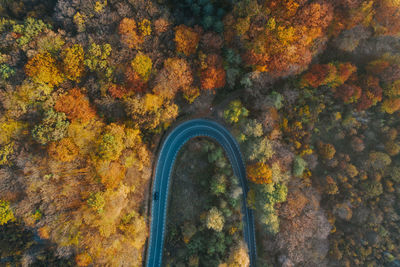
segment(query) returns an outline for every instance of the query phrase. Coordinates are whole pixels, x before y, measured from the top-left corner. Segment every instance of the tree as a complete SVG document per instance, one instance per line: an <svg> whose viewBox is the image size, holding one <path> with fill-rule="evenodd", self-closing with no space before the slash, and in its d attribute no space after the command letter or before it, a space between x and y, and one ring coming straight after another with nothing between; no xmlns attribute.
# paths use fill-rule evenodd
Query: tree
<svg viewBox="0 0 400 267"><path fill-rule="evenodd" d="M15 221L15 218L13 212L10 207L9 205L10 203L6 201L0 200L0 226L1 226L11 221Z"/></svg>
<svg viewBox="0 0 400 267"><path fill-rule="evenodd" d="M72 120L79 120L85 122L95 117L95 113L94 109L90 107L89 101L85 95L81 93L80 89L74 88L69 91L65 94L60 96L57 100L54 106L54 109L59 112L62 112L66 114L68 119Z"/></svg>
<svg viewBox="0 0 400 267"><path fill-rule="evenodd" d="M336 151L333 145L332 144L322 143L324 142L319 142L317 146L320 154L324 159L331 160L334 156L336 152Z"/></svg>
<svg viewBox="0 0 400 267"><path fill-rule="evenodd" d="M293 167L293 173L296 177L300 177L302 176L305 169L307 165L307 162L302 158L298 156L296 156L294 160Z"/></svg>
<svg viewBox="0 0 400 267"><path fill-rule="evenodd" d="M247 175L250 181L257 184L271 183L272 181L272 172L268 165L262 162L257 162L257 163L250 165L247 166Z"/></svg>
<svg viewBox="0 0 400 267"><path fill-rule="evenodd" d="M64 138L59 141L50 143L48 150L49 155L55 159L62 162L68 162L72 161L77 157L79 150L78 148L71 138Z"/></svg>
<svg viewBox="0 0 400 267"><path fill-rule="evenodd" d="M44 23L42 20L33 18L34 17L28 17L24 22L24 24L15 24L13 27L12 31L18 35L17 43L22 47L26 45L30 42L42 32L52 27L48 24Z"/></svg>
<svg viewBox="0 0 400 267"><path fill-rule="evenodd" d="M231 124L237 123L244 118L248 116L248 110L244 107L240 101L241 100L235 100L231 102L230 103L227 109L224 110L224 117L227 122Z"/></svg>
<svg viewBox="0 0 400 267"><path fill-rule="evenodd" d="M88 199L87 198L87 203L92 209L98 213L103 213L105 204L105 201L102 193L101 192L97 192L95 193L91 193Z"/></svg>
<svg viewBox="0 0 400 267"><path fill-rule="evenodd" d="M121 20L121 21L118 29L121 36L121 41L125 44L130 48L138 48L144 41L142 37L139 33L137 27L136 21L134 19L126 18L125 18Z"/></svg>
<svg viewBox="0 0 400 267"><path fill-rule="evenodd" d="M52 141L57 141L63 138L66 133L69 123L66 119L66 115L63 113L56 112L52 109L50 109L46 111L45 110L43 118L41 123L35 126L32 131L32 135L35 140L39 143L44 145Z"/></svg>
<svg viewBox="0 0 400 267"><path fill-rule="evenodd" d="M176 27L175 28L175 42L177 51L183 53L187 56L188 56L196 52L200 38L200 34L195 30L185 25L180 25Z"/></svg>
<svg viewBox="0 0 400 267"><path fill-rule="evenodd" d="M164 67L155 78L155 86L153 89L154 93L168 99L172 99L179 90L184 90L190 87L193 81L192 72L190 67L186 60L178 58L170 58L164 61Z"/></svg>
<svg viewBox="0 0 400 267"><path fill-rule="evenodd" d="M221 232L223 228L225 221L225 219L221 211L220 211L215 207L214 207L210 209L207 215L206 222L207 228L212 229L218 232Z"/></svg>
<svg viewBox="0 0 400 267"><path fill-rule="evenodd" d="M65 49L62 53L61 58L62 56L63 66L63 72L66 76L67 78L71 80L78 81L78 83L80 78L83 74L84 70L84 52L82 46L78 44L74 44L74 45Z"/></svg>
<svg viewBox="0 0 400 267"><path fill-rule="evenodd" d="M45 52L46 53L40 53L30 59L29 60L25 67L25 71L28 76L31 77L34 82L47 84L51 87L55 86L61 83L64 79L59 69L56 61L49 53Z"/></svg>
<svg viewBox="0 0 400 267"><path fill-rule="evenodd" d="M201 78L201 84L203 89L210 90L223 87L225 86L226 78L226 74L222 64L222 59L219 55L213 54L207 56L205 68L202 70L200 80Z"/></svg>
<svg viewBox="0 0 400 267"><path fill-rule="evenodd" d="M248 251L246 244L243 242L241 242L232 248L229 257L227 264L228 267L246 267L250 266L250 263Z"/></svg>
<svg viewBox="0 0 400 267"><path fill-rule="evenodd" d="M109 161L113 160L117 160L121 154L125 146L123 142L125 135L123 127L115 124L111 124L106 127L106 131L99 137L97 144L97 148L95 153L95 157L101 160Z"/></svg>
<svg viewBox="0 0 400 267"><path fill-rule="evenodd" d="M131 63L131 65L134 71L139 75L142 80L146 82L149 78L151 73L152 67L152 62L150 58L146 55L140 52L139 52Z"/></svg>

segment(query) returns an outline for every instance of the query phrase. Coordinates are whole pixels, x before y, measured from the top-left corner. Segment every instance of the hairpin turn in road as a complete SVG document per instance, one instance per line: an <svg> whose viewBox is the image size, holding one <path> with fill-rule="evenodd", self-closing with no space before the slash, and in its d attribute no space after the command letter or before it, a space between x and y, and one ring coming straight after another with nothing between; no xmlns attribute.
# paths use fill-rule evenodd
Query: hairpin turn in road
<svg viewBox="0 0 400 267"><path fill-rule="evenodd" d="M213 139L223 147L230 161L235 176L237 176L243 191L242 198L243 230L248 249L251 267L256 266L256 247L253 212L247 206L246 199L248 188L246 177L246 171L239 147L235 139L225 127L218 123L207 119L195 119L189 121L183 122L171 131L164 141L160 150L156 166L153 184L151 215L151 224L149 242L147 257L147 267L157 267L161 266L165 233L165 225L166 219L170 178L175 160L180 149L189 139L196 137L207 137Z"/></svg>

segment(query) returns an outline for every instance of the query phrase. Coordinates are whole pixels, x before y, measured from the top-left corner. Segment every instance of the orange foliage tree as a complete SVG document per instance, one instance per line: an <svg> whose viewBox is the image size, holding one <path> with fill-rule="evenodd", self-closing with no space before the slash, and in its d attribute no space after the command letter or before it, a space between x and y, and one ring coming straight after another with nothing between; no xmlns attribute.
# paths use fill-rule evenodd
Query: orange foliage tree
<svg viewBox="0 0 400 267"><path fill-rule="evenodd" d="M344 63L337 63L321 64L323 65L317 64L313 65L302 77L300 83L301 87L309 87L316 88L323 85L327 85L333 88L335 88L345 83L349 79L352 74L356 72L357 68L350 63L346 62Z"/></svg>
<svg viewBox="0 0 400 267"><path fill-rule="evenodd" d="M250 165L247 166L247 173L249 180L257 184L264 184L271 183L272 181L272 171L269 167L269 166L262 162L257 162L257 163Z"/></svg>
<svg viewBox="0 0 400 267"><path fill-rule="evenodd" d="M180 25L175 28L175 42L177 51L183 53L187 56L188 56L196 52L200 38L200 36L199 32L191 28L184 25Z"/></svg>
<svg viewBox="0 0 400 267"><path fill-rule="evenodd" d="M333 16L333 9L331 5L328 1L324 1L312 2L299 0L287 1L264 1L262 5L255 1L250 1L242 0L235 5L232 13L226 16L224 20L225 26L225 38L228 42L234 40L235 35L244 45L244 49L242 55L245 63L261 71L267 71L279 76L292 73L297 73L305 68L311 61L313 55L319 52L322 44L315 41L325 36Z"/></svg>
<svg viewBox="0 0 400 267"><path fill-rule="evenodd" d="M156 77L155 86L153 89L154 93L168 99L172 99L179 90L184 90L190 87L193 81L192 72L190 67L186 60L178 58L170 58L164 61L164 67L159 73Z"/></svg>
<svg viewBox="0 0 400 267"><path fill-rule="evenodd" d="M222 59L219 55L215 54L212 54L207 56L206 63L206 67L202 70L201 75L201 85L203 89L210 90L218 88L224 87L226 82L226 74L224 68L223 69Z"/></svg>
<svg viewBox="0 0 400 267"><path fill-rule="evenodd" d="M123 18L120 23L118 29L121 36L121 38L122 42L128 46L130 48L136 48L141 45L144 41L143 37L140 34L138 30L137 25L134 19L128 18Z"/></svg>
<svg viewBox="0 0 400 267"><path fill-rule="evenodd" d="M31 77L33 81L39 83L46 84L52 87L57 85L63 82L64 78L59 70L58 65L55 59L47 52L45 53L38 54L29 60L25 67L25 71L27 75Z"/></svg>
<svg viewBox="0 0 400 267"><path fill-rule="evenodd" d="M85 95L81 93L82 92L78 89L75 88L71 90L66 94L60 96L55 104L54 109L59 112L62 112L66 114L68 119L72 120L76 120L87 121L95 117L95 111L90 105L89 101Z"/></svg>
<svg viewBox="0 0 400 267"><path fill-rule="evenodd" d="M48 150L49 155L55 159L62 162L68 162L72 161L77 157L79 150L79 149L76 145L71 138L64 138L57 142L53 142L49 145Z"/></svg>

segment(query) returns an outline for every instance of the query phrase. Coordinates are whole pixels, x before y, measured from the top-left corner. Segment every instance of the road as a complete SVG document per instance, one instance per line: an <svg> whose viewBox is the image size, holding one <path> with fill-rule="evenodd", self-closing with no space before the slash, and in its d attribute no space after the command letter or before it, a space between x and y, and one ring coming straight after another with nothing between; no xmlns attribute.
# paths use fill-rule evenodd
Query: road
<svg viewBox="0 0 400 267"><path fill-rule="evenodd" d="M256 245L254 227L254 219L252 210L247 207L246 198L248 189L245 166L241 154L240 149L235 139L226 128L216 122L206 119L195 119L182 123L172 130L165 139L159 153L154 176L152 197L158 191L158 200L152 199L151 216L151 223L148 252L147 255L147 267L157 267L162 265L163 248L165 232L169 186L170 184L170 178L175 160L180 149L189 139L196 137L208 137L214 140L223 147L230 161L234 173L239 179L243 190L242 199L243 228L244 236L246 242L249 250L250 266L255 266L256 258Z"/></svg>

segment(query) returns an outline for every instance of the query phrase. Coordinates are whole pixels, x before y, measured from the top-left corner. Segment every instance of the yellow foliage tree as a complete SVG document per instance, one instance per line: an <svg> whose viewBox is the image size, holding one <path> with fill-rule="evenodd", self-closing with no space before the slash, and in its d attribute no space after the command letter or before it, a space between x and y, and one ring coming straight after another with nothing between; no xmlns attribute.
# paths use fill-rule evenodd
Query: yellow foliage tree
<svg viewBox="0 0 400 267"><path fill-rule="evenodd" d="M71 47L65 49L62 54L63 67L63 71L67 78L71 80L78 81L79 81L79 79L82 75L84 71L84 52L82 46L78 44L76 44Z"/></svg>
<svg viewBox="0 0 400 267"><path fill-rule="evenodd" d="M272 172L270 168L265 164L261 162L256 163L248 166L247 169L247 173L249 180L257 184L264 184L271 183L272 181Z"/></svg>
<svg viewBox="0 0 400 267"><path fill-rule="evenodd" d="M61 83L64 79L61 72L59 70L57 62L50 54L46 52L47 53L42 53L38 54L29 60L25 67L25 71L28 76L31 77L34 82L47 84L52 87L57 85Z"/></svg>

